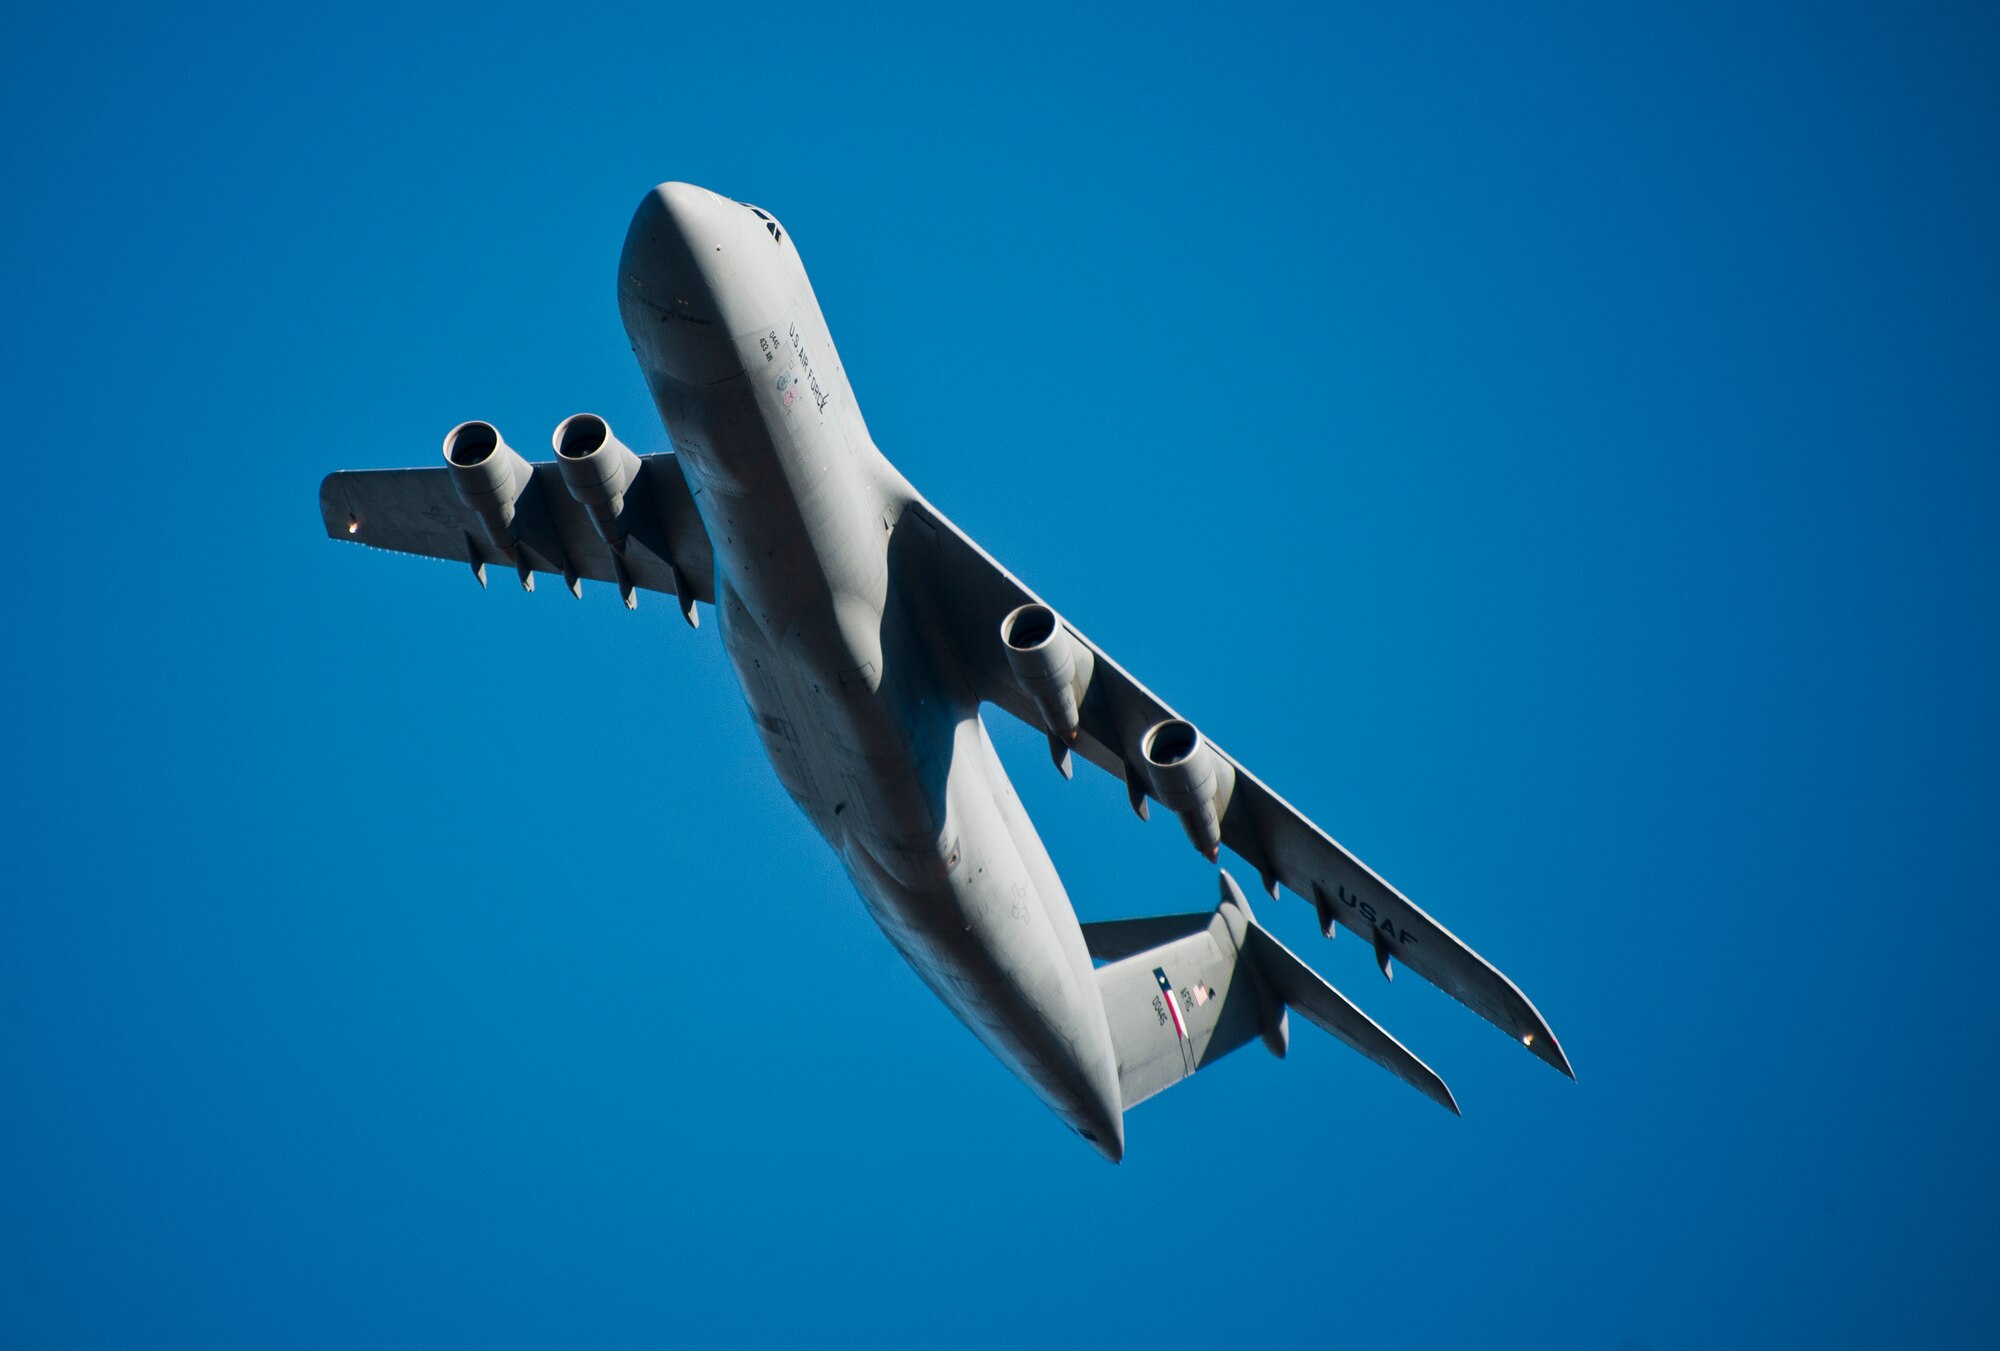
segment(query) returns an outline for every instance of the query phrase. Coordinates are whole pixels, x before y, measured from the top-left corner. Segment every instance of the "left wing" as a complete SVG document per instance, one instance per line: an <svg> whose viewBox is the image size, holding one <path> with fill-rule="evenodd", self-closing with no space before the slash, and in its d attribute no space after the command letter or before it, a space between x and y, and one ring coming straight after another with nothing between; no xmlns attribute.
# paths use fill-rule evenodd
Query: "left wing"
<svg viewBox="0 0 2000 1351"><path fill-rule="evenodd" d="M513 506L513 558L497 547L476 513L466 506L445 467L337 472L324 478L319 492L323 523L330 538L469 564L484 584L486 564L515 569L526 586L536 571L561 576L575 589L580 578L616 583L630 605L634 587L677 596L684 614L692 617L694 599L713 603L713 552L681 469L672 452L638 456L639 470L618 518L626 533L624 550L617 554L603 541L586 508L569 493L555 463L536 464Z"/></svg>
<svg viewBox="0 0 2000 1351"><path fill-rule="evenodd" d="M1386 976L1397 961L1454 997L1566 1075L1575 1074L1546 1021L1512 982L1226 753L1195 735L1167 705L1073 627L1056 620L1074 655L1075 726L1066 738L1016 675L1000 626L1022 606L1042 606L1041 599L930 505L919 498L907 509L895 543L905 560L928 577L929 622L978 697L1049 733L1056 760L1067 774L1067 746L1125 780L1134 807L1143 817L1149 797L1175 808L1205 853L1224 845L1255 868L1273 898L1281 885L1314 903L1327 936L1340 923L1369 939ZM1147 756L1164 724L1179 724L1188 762L1209 750L1212 779L1198 795L1213 809L1212 827L1198 828L1185 813L1201 807L1183 786L1161 789L1166 777Z"/></svg>

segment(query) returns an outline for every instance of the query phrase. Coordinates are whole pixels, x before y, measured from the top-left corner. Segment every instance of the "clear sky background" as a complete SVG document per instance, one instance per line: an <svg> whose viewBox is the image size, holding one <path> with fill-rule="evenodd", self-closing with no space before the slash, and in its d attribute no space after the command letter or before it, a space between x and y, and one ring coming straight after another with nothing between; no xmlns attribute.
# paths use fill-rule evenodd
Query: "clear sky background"
<svg viewBox="0 0 2000 1351"><path fill-rule="evenodd" d="M1410 15L1173 6L880 14L756 4L537 13L401 4L276 12L45 6L17 13L0 48L1 415L10 488L0 920L0 1345L27 1347L637 1346L674 1344L1617 1347L1993 1345L1996 712L2000 593L2000 39L1990 6L1472 6ZM765 763L709 622L693 635L657 596L626 615L609 587L478 590L464 569L327 542L314 497L327 469L433 463L453 423L485 417L534 459L565 414L597 410L638 450L665 448L614 307L614 263L632 207L674 177L771 208L798 240L878 443L928 495L1137 674L1520 983L1560 1033L1581 1080L1571 1085L1420 980L1385 985L1351 935L1324 944L1294 896L1259 914L1450 1081L1460 1121L1303 1024L1283 1065L1251 1048L1132 1114L1126 1163L1107 1166L989 1057L901 964ZM1169 819L1138 824L1109 777L1056 778L1030 733L994 729L1085 918L1205 907L1216 882Z"/></svg>

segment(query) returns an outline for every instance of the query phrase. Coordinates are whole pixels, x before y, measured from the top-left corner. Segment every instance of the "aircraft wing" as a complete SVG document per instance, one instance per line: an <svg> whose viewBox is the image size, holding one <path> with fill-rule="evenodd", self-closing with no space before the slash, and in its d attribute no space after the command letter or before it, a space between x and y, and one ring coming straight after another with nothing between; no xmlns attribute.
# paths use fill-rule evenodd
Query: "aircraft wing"
<svg viewBox="0 0 2000 1351"><path fill-rule="evenodd" d="M1548 1023L1513 983L1213 742L1216 770L1220 842L1253 866L1274 898L1280 885L1315 903L1323 931L1331 937L1338 922L1370 941L1386 975L1398 962L1460 1001L1565 1075L1575 1076ZM1044 602L927 502L919 500L909 507L910 543L929 579L930 623L980 700L998 705L1036 728L1049 732L1048 721L1014 677L999 628L1016 607ZM1125 780L1135 809L1145 816L1146 799L1160 800L1142 759L1142 740L1150 729L1179 715L1065 620L1083 686L1075 751ZM1051 733L1051 750L1068 773L1062 741Z"/></svg>
<svg viewBox="0 0 2000 1351"><path fill-rule="evenodd" d="M616 557L594 527L585 507L570 496L554 463L537 463L515 506L516 558L495 548L474 513L463 504L445 467L336 472L323 479L319 495L327 535L389 550L470 564L484 585L486 564L516 570L526 586L534 571L562 576L576 590L579 578L615 583L631 604L633 587L676 595L692 623L694 599L713 603L713 552L679 464L672 452L639 456L641 471L620 518L629 533L625 551Z"/></svg>

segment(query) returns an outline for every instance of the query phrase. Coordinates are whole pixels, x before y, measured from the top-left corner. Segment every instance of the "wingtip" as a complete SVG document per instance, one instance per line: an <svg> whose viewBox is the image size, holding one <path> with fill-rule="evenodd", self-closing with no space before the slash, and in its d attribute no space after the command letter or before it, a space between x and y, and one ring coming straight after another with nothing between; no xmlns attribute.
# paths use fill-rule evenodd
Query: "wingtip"
<svg viewBox="0 0 2000 1351"><path fill-rule="evenodd" d="M1456 1100L1455 1096L1443 1079L1427 1066L1423 1066L1429 1073L1429 1079L1427 1083L1419 1085L1428 1097L1462 1120L1463 1114Z"/></svg>
<svg viewBox="0 0 2000 1351"><path fill-rule="evenodd" d="M318 500L323 526L329 539L353 539L358 532L347 527L357 522L341 486L342 473L337 471L323 476L319 486Z"/></svg>
<svg viewBox="0 0 2000 1351"><path fill-rule="evenodd" d="M1572 1065L1553 1033L1544 1024L1541 1030L1523 1040L1530 1052L1574 1082L1577 1077Z"/></svg>

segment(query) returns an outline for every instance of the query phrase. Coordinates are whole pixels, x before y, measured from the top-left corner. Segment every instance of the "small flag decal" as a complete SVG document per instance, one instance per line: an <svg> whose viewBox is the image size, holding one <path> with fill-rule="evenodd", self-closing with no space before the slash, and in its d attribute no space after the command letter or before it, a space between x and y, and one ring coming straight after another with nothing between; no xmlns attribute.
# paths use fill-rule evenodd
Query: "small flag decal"
<svg viewBox="0 0 2000 1351"><path fill-rule="evenodd" d="M1162 968L1155 968L1153 973L1178 1034L1180 1041L1190 1041L1188 1030L1170 981Z"/></svg>

